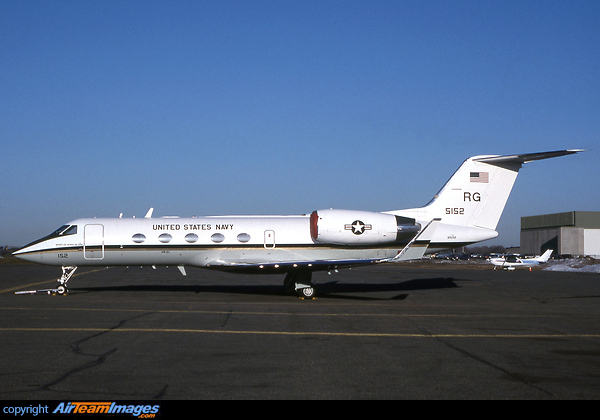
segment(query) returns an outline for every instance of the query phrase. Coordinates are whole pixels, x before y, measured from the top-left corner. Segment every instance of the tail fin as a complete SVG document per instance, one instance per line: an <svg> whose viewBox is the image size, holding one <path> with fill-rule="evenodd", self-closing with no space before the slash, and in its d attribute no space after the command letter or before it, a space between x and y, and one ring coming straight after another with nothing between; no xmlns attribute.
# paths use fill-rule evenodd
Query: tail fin
<svg viewBox="0 0 600 420"><path fill-rule="evenodd" d="M430 220L436 218L441 218L443 224L481 228L493 231L495 230L522 164L538 160L573 154L584 151L580 149L566 150L516 155L500 156L477 156L467 159L430 202L423 208L391 212L393 214L402 214L409 213L420 220Z"/></svg>
<svg viewBox="0 0 600 420"><path fill-rule="evenodd" d="M495 230L517 176L521 164L517 162L506 162L500 165L485 160L494 158L489 156L480 156L467 159L429 204L424 209L431 215L435 214L442 218L444 223L462 226L470 226Z"/></svg>
<svg viewBox="0 0 600 420"><path fill-rule="evenodd" d="M541 263L546 263L550 257L553 251L552 249L549 249L545 251L543 255L537 258L535 258L535 260Z"/></svg>

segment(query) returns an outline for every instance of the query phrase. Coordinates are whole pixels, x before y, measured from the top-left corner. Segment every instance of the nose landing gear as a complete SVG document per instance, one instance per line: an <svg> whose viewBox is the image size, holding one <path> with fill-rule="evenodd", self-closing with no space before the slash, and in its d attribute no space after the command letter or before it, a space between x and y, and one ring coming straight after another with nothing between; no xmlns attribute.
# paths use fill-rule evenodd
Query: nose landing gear
<svg viewBox="0 0 600 420"><path fill-rule="evenodd" d="M68 294L67 283L73 275L77 268L77 266L62 266L62 276L58 279L59 285L56 290L56 293L60 295Z"/></svg>
<svg viewBox="0 0 600 420"><path fill-rule="evenodd" d="M63 266L62 269L63 273L57 281L59 282L59 286L55 289L32 290L15 292L15 294L21 295L22 294L33 294L42 293L52 295L64 295L68 294L67 283L73 275L77 268L76 266Z"/></svg>

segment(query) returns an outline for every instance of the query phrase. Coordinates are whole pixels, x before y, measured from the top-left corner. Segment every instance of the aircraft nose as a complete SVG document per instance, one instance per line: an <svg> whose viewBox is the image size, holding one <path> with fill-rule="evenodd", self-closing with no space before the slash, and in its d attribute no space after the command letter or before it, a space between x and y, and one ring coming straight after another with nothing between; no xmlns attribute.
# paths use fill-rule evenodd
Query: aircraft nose
<svg viewBox="0 0 600 420"><path fill-rule="evenodd" d="M24 247L22 248L21 248L13 252L12 253L13 256L17 257L25 252L25 249L28 247Z"/></svg>
<svg viewBox="0 0 600 420"><path fill-rule="evenodd" d="M33 251L31 246L26 246L24 247L19 249L13 252L12 255L23 260L34 262L39 262L40 258L37 252Z"/></svg>

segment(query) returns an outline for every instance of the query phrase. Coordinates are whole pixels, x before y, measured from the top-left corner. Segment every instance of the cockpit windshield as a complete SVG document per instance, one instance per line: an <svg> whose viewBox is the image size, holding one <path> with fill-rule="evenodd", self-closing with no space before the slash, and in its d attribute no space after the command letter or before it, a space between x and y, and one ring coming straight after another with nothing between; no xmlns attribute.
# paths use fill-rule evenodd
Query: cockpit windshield
<svg viewBox="0 0 600 420"><path fill-rule="evenodd" d="M50 234L27 245L24 248L43 242L47 240L52 239L63 236L73 235L77 233L77 225L64 225L59 228Z"/></svg>

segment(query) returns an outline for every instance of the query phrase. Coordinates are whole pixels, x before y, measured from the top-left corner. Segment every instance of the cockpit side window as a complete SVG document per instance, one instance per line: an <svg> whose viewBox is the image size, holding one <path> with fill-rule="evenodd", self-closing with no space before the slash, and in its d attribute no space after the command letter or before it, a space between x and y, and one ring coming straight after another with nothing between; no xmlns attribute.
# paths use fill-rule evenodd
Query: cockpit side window
<svg viewBox="0 0 600 420"><path fill-rule="evenodd" d="M66 235L73 235L77 233L77 225L73 225L61 233L61 235L65 236Z"/></svg>
<svg viewBox="0 0 600 420"><path fill-rule="evenodd" d="M63 232L69 228L69 225L64 225L62 226L49 235L47 236L57 236L62 234L62 232Z"/></svg>
<svg viewBox="0 0 600 420"><path fill-rule="evenodd" d="M63 225L52 233L47 238L55 237L58 236L73 235L77 233L77 225Z"/></svg>

